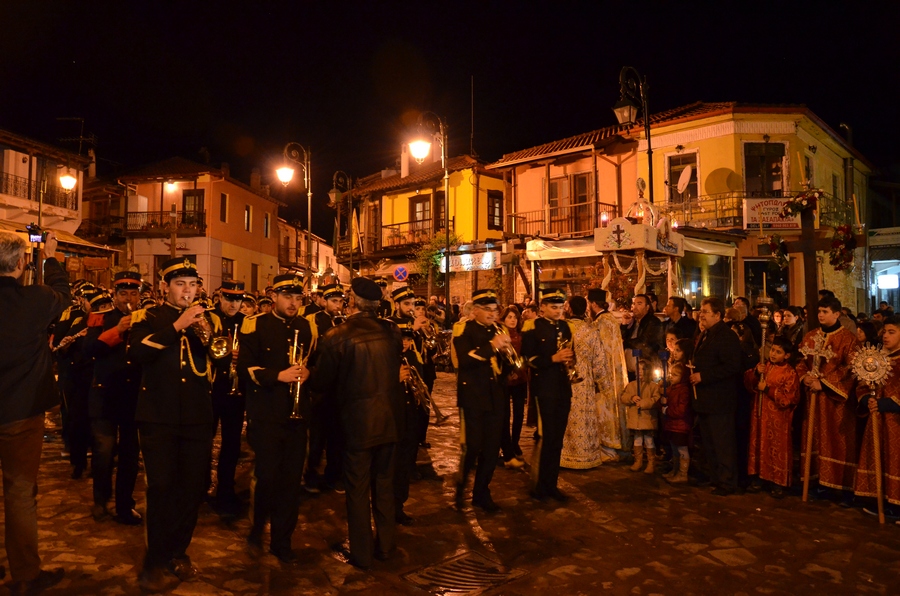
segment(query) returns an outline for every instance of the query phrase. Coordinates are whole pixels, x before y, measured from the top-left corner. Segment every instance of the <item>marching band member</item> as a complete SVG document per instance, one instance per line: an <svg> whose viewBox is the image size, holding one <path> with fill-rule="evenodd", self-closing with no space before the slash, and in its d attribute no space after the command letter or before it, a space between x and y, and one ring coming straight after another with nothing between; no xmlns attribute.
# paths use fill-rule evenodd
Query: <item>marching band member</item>
<svg viewBox="0 0 900 596"><path fill-rule="evenodd" d="M464 331L453 339L460 367L457 382L457 401L461 414L461 463L455 493L455 504L460 510L463 506L464 492L469 473L474 469L475 475L472 497L472 504L490 513L501 510L492 498L489 485L498 462L507 396L505 391L506 375L501 361L496 352L510 345L510 335L497 333L495 325L499 310L497 295L491 288L473 291L473 320L466 322Z"/></svg>
<svg viewBox="0 0 900 596"><path fill-rule="evenodd" d="M207 470L212 441L211 421L213 413L210 393L214 367L228 366L223 356L211 360L209 353L212 338L222 333L219 319L199 305L191 305L198 290L198 274L195 262L188 258L175 258L163 262L161 287L166 299L162 306L133 312L128 348L131 359L143 367L135 417L144 461L147 488L146 531L146 552L139 582L142 588L153 592L169 588L173 580L166 572L172 572L180 582L196 577L198 571L186 553L207 488Z"/></svg>
<svg viewBox="0 0 900 596"><path fill-rule="evenodd" d="M390 293L390 287L391 283L388 277L382 276L374 277L374 281L378 286L382 292L382 297L379 301L379 308L377 313L380 318L389 318L393 313L393 305Z"/></svg>
<svg viewBox="0 0 900 596"><path fill-rule="evenodd" d="M429 336L437 338L440 329L437 323L428 316L426 299L418 296L415 301L414 318L418 320L424 317L425 322L416 337L417 343L420 347L422 359L422 378L429 392L433 392L434 383L437 377L435 358L437 351L437 347L428 347L426 340ZM431 446L427 443L427 433L430 416L430 407L426 406L419 409L416 430L416 438L419 444L427 448Z"/></svg>
<svg viewBox="0 0 900 596"><path fill-rule="evenodd" d="M300 312L301 316L306 317L313 315L321 311L325 310L325 302L323 295L322 288L317 288L310 293L310 303L303 307Z"/></svg>
<svg viewBox="0 0 900 596"><path fill-rule="evenodd" d="M84 343L85 354L94 359L93 378L89 395L89 410L93 440L91 467L94 503L92 513L95 519L102 519L107 513L107 503L113 495L112 478L114 451L117 455L115 494L116 522L128 525L139 525L143 519L134 509L133 493L139 468L138 434L135 417L141 374L140 366L132 362L126 351L133 313L137 310L142 276L137 272L123 271L114 274L114 308L104 312L92 313Z"/></svg>
<svg viewBox="0 0 900 596"><path fill-rule="evenodd" d="M257 305L259 314L265 314L271 312L273 309L273 300L267 296L260 298Z"/></svg>
<svg viewBox="0 0 900 596"><path fill-rule="evenodd" d="M246 318L239 335L240 351L238 361L238 369L247 389L248 440L256 455L252 484L251 530L247 540L252 555L257 556L262 548L262 535L267 521L271 521L270 552L285 564L296 563L297 557L291 546L291 538L298 519L300 492L307 445L308 418L307 391L303 385L311 373L304 363L315 348L316 335L308 320L298 315L303 295L303 279L292 274L276 276L274 282L275 300L273 312Z"/></svg>

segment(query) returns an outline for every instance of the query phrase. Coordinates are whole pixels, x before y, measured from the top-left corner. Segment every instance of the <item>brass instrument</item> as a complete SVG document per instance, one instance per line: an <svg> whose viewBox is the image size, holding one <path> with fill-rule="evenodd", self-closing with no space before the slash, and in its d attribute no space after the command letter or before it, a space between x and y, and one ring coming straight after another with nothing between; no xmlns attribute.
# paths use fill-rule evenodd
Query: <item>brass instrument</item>
<svg viewBox="0 0 900 596"><path fill-rule="evenodd" d="M519 355L515 349L511 344L508 344L497 352L505 357L505 358L515 371L520 371L527 367L527 363L523 357ZM510 336L509 332L507 328L504 324L494 323L496 334Z"/></svg>
<svg viewBox="0 0 900 596"><path fill-rule="evenodd" d="M423 347L429 350L437 350L439 347L439 343L434 325L430 320L426 325L421 328L419 332L423 339Z"/></svg>
<svg viewBox="0 0 900 596"><path fill-rule="evenodd" d="M232 352L227 337L221 336L213 337L213 330L209 320L204 313L195 322L191 324L191 328L204 346L208 348L211 356L216 359L224 358Z"/></svg>
<svg viewBox="0 0 900 596"><path fill-rule="evenodd" d="M558 332L557 351L568 348L573 350L573 358L570 360L564 363L566 368L569 382L574 385L580 383L584 380L577 371L577 365L574 353L574 344L573 339L563 340L562 332Z"/></svg>
<svg viewBox="0 0 900 596"><path fill-rule="evenodd" d="M299 330L295 329L294 340L288 354L289 360L289 367L298 364L305 367L309 354L303 355L303 344L298 344L298 338ZM290 420L298 421L303 419L300 409L301 389L303 381L298 380L290 383L289 390L293 401L293 405Z"/></svg>
<svg viewBox="0 0 900 596"><path fill-rule="evenodd" d="M401 360L409 369L409 378L404 382L407 389L413 396L418 406L423 407L428 407L431 403L431 396L427 386L415 367L409 364L407 359L404 355Z"/></svg>
<svg viewBox="0 0 900 596"><path fill-rule="evenodd" d="M231 396L235 396L239 394L239 386L236 362L232 356L232 361L230 365L229 376L232 382L232 386L229 395ZM234 332L231 345L231 352L233 356L239 349L238 328L237 323L234 327Z"/></svg>

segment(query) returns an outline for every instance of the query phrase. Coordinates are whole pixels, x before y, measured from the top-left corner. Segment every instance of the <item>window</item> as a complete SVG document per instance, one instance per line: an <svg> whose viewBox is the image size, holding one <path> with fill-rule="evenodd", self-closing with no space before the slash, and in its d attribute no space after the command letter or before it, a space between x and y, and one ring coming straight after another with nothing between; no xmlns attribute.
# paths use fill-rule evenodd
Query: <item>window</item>
<svg viewBox="0 0 900 596"><path fill-rule="evenodd" d="M503 230L503 195L502 191L496 190L487 190L487 224L489 230Z"/></svg>
<svg viewBox="0 0 900 596"><path fill-rule="evenodd" d="M446 203L444 190L435 192L435 223L434 230L444 230L444 225L446 216L445 209Z"/></svg>
<svg viewBox="0 0 900 596"><path fill-rule="evenodd" d="M228 204L228 195L225 193L220 193L220 204L219 208L220 212L220 221L227 224Z"/></svg>
<svg viewBox="0 0 900 596"><path fill-rule="evenodd" d="M551 208L560 206L564 206L568 204L569 192L569 181L567 177L563 177L564 178L551 179L549 185L549 205Z"/></svg>
<svg viewBox="0 0 900 596"><path fill-rule="evenodd" d="M669 195L668 200L672 203L681 203L699 197L698 183L697 160L697 152L691 153L672 155L668 157L668 189ZM678 185L684 172L689 166L691 169L689 182L683 193L678 193Z"/></svg>
<svg viewBox="0 0 900 596"><path fill-rule="evenodd" d="M265 238L269 238L270 236L270 214L265 212L264 217L264 234Z"/></svg>
<svg viewBox="0 0 900 596"><path fill-rule="evenodd" d="M257 292L259 288L258 284L259 270L259 265L252 262L251 267L250 292Z"/></svg>
<svg viewBox="0 0 900 596"><path fill-rule="evenodd" d="M234 279L234 259L222 258L222 279Z"/></svg>
<svg viewBox="0 0 900 596"><path fill-rule="evenodd" d="M804 175L805 179L809 184L814 185L813 168L813 163L811 157L805 154L804 159Z"/></svg>
<svg viewBox="0 0 900 596"><path fill-rule="evenodd" d="M196 213L203 212L204 208L204 189L183 189L183 211Z"/></svg>
<svg viewBox="0 0 900 596"><path fill-rule="evenodd" d="M752 197L782 196L784 186L783 175L783 164L785 153L785 145L781 143L746 143L744 147L744 165L746 192Z"/></svg>
<svg viewBox="0 0 900 596"><path fill-rule="evenodd" d="M244 230L250 232L252 228L251 227L252 222L251 220L252 214L252 210L251 206L247 205L246 204L244 212Z"/></svg>
<svg viewBox="0 0 900 596"><path fill-rule="evenodd" d="M833 197L840 199L841 195L840 188L841 190L840 177L838 174L832 173L832 193Z"/></svg>
<svg viewBox="0 0 900 596"><path fill-rule="evenodd" d="M410 229L416 231L422 230L430 232L431 210L431 195L419 196L410 199L410 212L409 217L410 225Z"/></svg>

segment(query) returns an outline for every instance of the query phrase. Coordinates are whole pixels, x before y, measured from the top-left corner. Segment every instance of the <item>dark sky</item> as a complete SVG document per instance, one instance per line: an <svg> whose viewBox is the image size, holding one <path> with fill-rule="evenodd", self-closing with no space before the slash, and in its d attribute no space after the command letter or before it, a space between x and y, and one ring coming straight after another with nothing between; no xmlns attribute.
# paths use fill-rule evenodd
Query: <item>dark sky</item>
<svg viewBox="0 0 900 596"><path fill-rule="evenodd" d="M900 155L897 149L900 46L896 34L900 13L897 3L837 2L512 2L396 2L274 1L214 2L10 0L0 3L0 127L51 142L77 134L77 124L56 121L57 117L85 117L86 132L97 134L101 175L177 155L200 160L199 148L207 147L214 165L229 161L233 174L246 181L254 165L271 177L285 143L293 140L311 148L314 198L314 231L330 238L334 212L324 207L335 169L361 177L391 165L419 110L433 110L449 122L451 155L469 151L471 76L475 85L475 151L484 159L615 123L610 107L618 100L618 71L628 63L649 79L651 112L701 100L805 104L836 129L841 121L853 126L855 143L876 165L891 165ZM290 192L288 217L305 216L305 197Z"/></svg>

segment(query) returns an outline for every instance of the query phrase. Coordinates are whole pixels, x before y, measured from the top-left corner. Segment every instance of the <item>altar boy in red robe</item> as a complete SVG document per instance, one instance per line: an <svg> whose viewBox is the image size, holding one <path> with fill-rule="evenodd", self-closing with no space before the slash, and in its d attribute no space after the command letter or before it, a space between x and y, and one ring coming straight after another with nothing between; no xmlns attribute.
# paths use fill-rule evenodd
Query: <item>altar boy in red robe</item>
<svg viewBox="0 0 900 596"><path fill-rule="evenodd" d="M900 315L893 315L884 321L883 350L889 354L892 372L884 385L876 389L874 397L871 396L871 389L864 383L858 384L857 393L860 400L867 403L869 413L880 412L880 434L882 461L882 472L883 494L889 504L885 510L886 515L893 517L900 517ZM861 446L854 493L858 496L876 497L876 484L873 435L873 416L869 415ZM877 509L873 507L865 507L867 513L876 514Z"/></svg>
<svg viewBox="0 0 900 596"><path fill-rule="evenodd" d="M851 504L858 458L857 447L856 410L857 400L853 388L855 382L851 368L853 356L858 348L857 336L842 326L839 319L842 313L840 301L831 295L818 301L818 321L821 325L820 329L808 332L801 343L800 351L812 349L818 335L824 335L824 349L833 352L829 358L803 354L803 359L798 362L796 370L801 382L806 388L808 399L816 399L813 433L813 456L811 475L813 479L818 475L819 490L817 494L824 496L824 487L843 492L841 505L847 506ZM809 420L805 420L803 428L801 470L805 466L807 426Z"/></svg>
<svg viewBox="0 0 900 596"><path fill-rule="evenodd" d="M751 414L748 465L748 474L772 484L772 495L780 498L783 494L783 488L791 486L793 457L791 436L793 412L800 399L799 379L796 372L787 361L793 347L790 341L781 337L776 337L769 351L769 361L745 372L745 385L754 397Z"/></svg>

